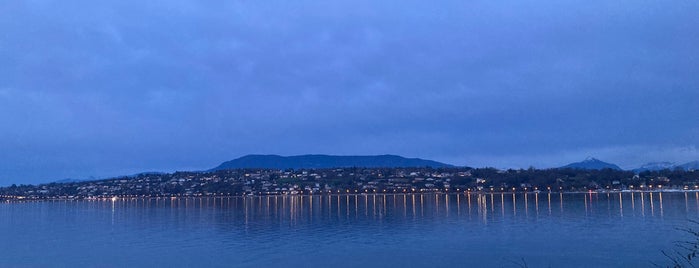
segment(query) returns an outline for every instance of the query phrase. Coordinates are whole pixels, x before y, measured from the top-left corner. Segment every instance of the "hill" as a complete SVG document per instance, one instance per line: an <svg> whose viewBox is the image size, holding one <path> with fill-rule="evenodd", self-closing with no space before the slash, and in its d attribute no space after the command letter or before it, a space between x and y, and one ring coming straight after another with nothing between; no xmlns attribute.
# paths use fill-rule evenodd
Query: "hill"
<svg viewBox="0 0 699 268"><path fill-rule="evenodd" d="M672 163L668 162L659 162L649 163L644 165L639 168L632 170L637 173L647 171L659 171L667 169L668 170L677 170L677 169L685 171L690 171L699 170L699 161L694 161L686 163L680 165L676 165Z"/></svg>
<svg viewBox="0 0 699 268"><path fill-rule="evenodd" d="M381 167L430 167L434 168L447 167L453 167L451 165L430 160L426 160L417 158L406 158L394 155L356 156L313 155L284 156L274 155L247 155L236 159L225 162L211 170L218 170L248 168L294 169L309 168L362 167L372 168Z"/></svg>
<svg viewBox="0 0 699 268"><path fill-rule="evenodd" d="M637 173L638 173L646 171L658 171L667 169L670 170L674 169L676 167L674 163L668 162L652 162L642 165L641 167L631 170Z"/></svg>
<svg viewBox="0 0 699 268"><path fill-rule="evenodd" d="M586 160L579 162L572 163L560 168L584 169L582 170L600 170L604 169L623 170L619 166L610 163L604 162L595 158L587 158Z"/></svg>
<svg viewBox="0 0 699 268"><path fill-rule="evenodd" d="M699 170L699 161L693 161L680 165L676 166L679 167L683 170L688 171Z"/></svg>

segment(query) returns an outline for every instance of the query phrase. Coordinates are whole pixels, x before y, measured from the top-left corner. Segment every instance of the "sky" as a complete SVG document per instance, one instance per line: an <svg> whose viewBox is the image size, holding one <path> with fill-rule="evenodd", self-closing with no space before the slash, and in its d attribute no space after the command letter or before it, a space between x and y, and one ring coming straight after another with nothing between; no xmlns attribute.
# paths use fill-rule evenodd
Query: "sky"
<svg viewBox="0 0 699 268"><path fill-rule="evenodd" d="M394 1L255 1L115 0L93 1L24 0L0 2L0 185L47 182L68 178L102 178L148 171L204 170L246 154L311 154L361 155L390 154L430 159L457 165L506 168L557 167L592 156L630 169L652 161L688 162L699 159L699 1L668 1L568 1L492 1Z"/></svg>

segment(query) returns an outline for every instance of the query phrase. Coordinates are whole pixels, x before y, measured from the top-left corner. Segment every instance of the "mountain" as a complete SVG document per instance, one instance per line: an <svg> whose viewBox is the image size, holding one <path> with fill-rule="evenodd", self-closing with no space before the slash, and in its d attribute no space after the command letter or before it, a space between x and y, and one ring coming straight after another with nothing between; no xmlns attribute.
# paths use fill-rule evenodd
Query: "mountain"
<svg viewBox="0 0 699 268"><path fill-rule="evenodd" d="M72 178L68 178L60 180L55 181L52 183L60 183L58 184L65 183L77 183L91 181L98 180L100 179L94 176L88 176L90 177L85 177L80 179Z"/></svg>
<svg viewBox="0 0 699 268"><path fill-rule="evenodd" d="M107 179L108 178L100 178L92 176L82 179L67 178L65 179L55 181L52 183L57 183L61 184L86 182L91 181ZM140 173L135 174L131 175L123 176L120 177L135 178L140 176L153 175L162 175L167 173L161 172L142 172Z"/></svg>
<svg viewBox="0 0 699 268"><path fill-rule="evenodd" d="M59 180L52 182L55 183L75 183L84 181L84 180L68 178L60 180Z"/></svg>
<svg viewBox="0 0 699 268"><path fill-rule="evenodd" d="M686 171L697 170L699 170L699 161L692 161L684 164L676 166L680 168L681 168Z"/></svg>
<svg viewBox="0 0 699 268"><path fill-rule="evenodd" d="M446 167L453 167L451 165L434 161L415 158L406 158L394 155L358 156L311 155L286 156L272 155L247 155L240 158L225 162L211 170L218 170L248 168L292 169L309 168L362 167L431 167L435 168Z"/></svg>
<svg viewBox="0 0 699 268"><path fill-rule="evenodd" d="M675 165L674 163L666 162L657 162L649 163L644 165L639 168L633 170L634 172L639 173L645 171L658 171L667 169L672 170L678 169L686 171L699 170L699 161L694 161L686 163L679 165Z"/></svg>
<svg viewBox="0 0 699 268"><path fill-rule="evenodd" d="M156 175L163 175L168 173L162 172L148 171L150 172L143 172L127 176L125 177L134 178L141 176Z"/></svg>
<svg viewBox="0 0 699 268"><path fill-rule="evenodd" d="M642 165L641 167L632 170L636 173L638 173L646 171L658 171L667 169L671 170L675 168L677 166L673 163L669 162L653 162Z"/></svg>
<svg viewBox="0 0 699 268"><path fill-rule="evenodd" d="M572 163L562 167L561 168L583 169L590 170L600 170L609 168L610 169L617 170L621 170L621 168L614 164L604 162L600 160L593 158L587 158L586 160L579 162Z"/></svg>

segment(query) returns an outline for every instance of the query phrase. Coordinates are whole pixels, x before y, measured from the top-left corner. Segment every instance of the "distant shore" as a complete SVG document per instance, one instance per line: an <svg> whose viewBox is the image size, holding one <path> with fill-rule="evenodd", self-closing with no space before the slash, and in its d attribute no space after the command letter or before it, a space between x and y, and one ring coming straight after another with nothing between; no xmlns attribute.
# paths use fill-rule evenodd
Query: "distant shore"
<svg viewBox="0 0 699 268"><path fill-rule="evenodd" d="M288 194L226 195L180 195L164 196L132 195L98 196L81 197L43 197L39 198L35 197L13 196L0 196L0 201L10 202L15 201L68 201L85 200L116 201L126 199L176 199L199 198L236 198L259 197L304 197L339 196L384 196L407 195L488 195L492 194L496 195L509 194L602 194L620 193L695 193L699 192L699 189L677 190L679 189L664 189L660 190L615 190L561 191L461 191L457 192L453 191L432 191L410 192L378 192L356 193L338 192L306 194Z"/></svg>

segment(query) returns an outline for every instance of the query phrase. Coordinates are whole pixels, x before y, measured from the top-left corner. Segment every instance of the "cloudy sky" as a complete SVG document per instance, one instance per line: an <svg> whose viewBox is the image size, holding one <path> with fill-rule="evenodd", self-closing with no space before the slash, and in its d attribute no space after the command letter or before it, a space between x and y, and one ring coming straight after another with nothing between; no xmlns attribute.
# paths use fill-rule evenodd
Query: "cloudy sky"
<svg viewBox="0 0 699 268"><path fill-rule="evenodd" d="M699 1L527 1L390 1L247 1L119 0L91 1L25 0L0 2L0 185L51 181L66 178L106 177L148 171L200 170L246 154L395 154L432 159L458 165L502 167L555 167L592 156L630 168L652 161L684 162L699 159Z"/></svg>

